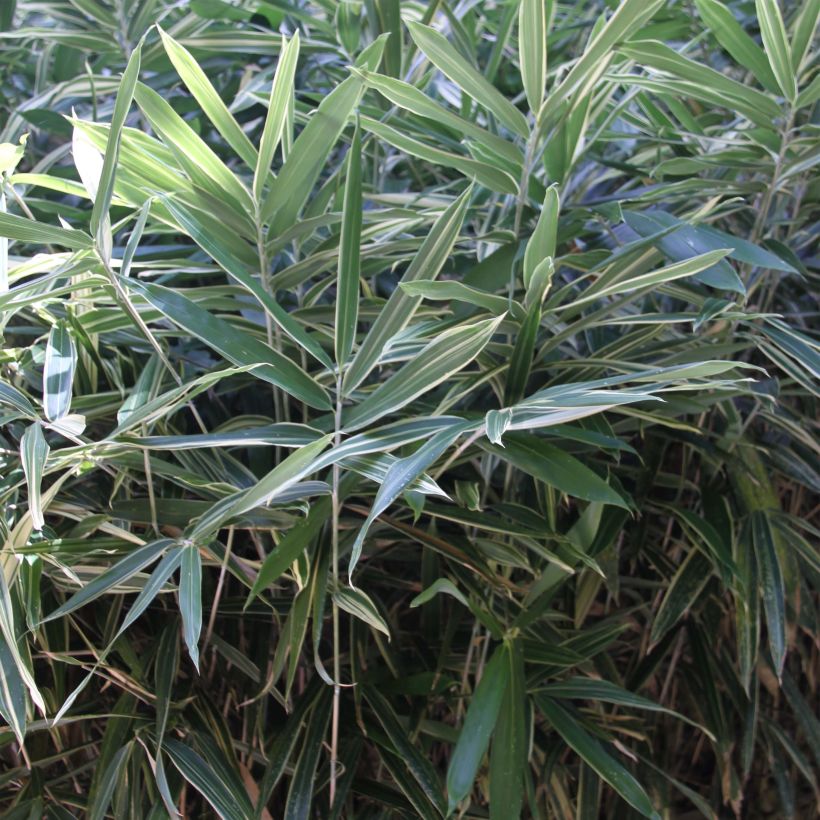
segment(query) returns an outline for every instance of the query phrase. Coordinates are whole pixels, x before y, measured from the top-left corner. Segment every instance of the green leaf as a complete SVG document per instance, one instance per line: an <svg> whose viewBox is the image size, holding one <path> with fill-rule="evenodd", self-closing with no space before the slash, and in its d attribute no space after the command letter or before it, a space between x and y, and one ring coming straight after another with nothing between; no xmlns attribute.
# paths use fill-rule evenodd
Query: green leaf
<svg viewBox="0 0 820 820"><path fill-rule="evenodd" d="M607 753L601 743L585 731L568 711L550 698L536 695L536 702L539 709L551 723L553 727L569 746L621 796L643 816L659 820L660 815L654 808L644 789L623 765Z"/></svg>
<svg viewBox="0 0 820 820"><path fill-rule="evenodd" d="M296 31L291 40L284 43L274 77L254 175L253 190L255 200L261 204L263 187L268 177L275 152L281 140L286 120L286 114L289 102L293 94L295 73L300 47L299 31Z"/></svg>
<svg viewBox="0 0 820 820"><path fill-rule="evenodd" d="M255 168L257 163L257 151L216 91L205 73L190 53L161 28L159 30L163 45L168 56L186 86L216 129L249 167Z"/></svg>
<svg viewBox="0 0 820 820"><path fill-rule="evenodd" d="M743 114L762 127L771 126L771 122L783 115L780 107L770 96L737 81L717 71L681 55L671 47L660 42L649 40L639 40L619 47L619 51L642 65L647 65L681 79L697 93L698 88L716 95L725 107ZM671 90L675 86L668 86Z"/></svg>
<svg viewBox="0 0 820 820"><path fill-rule="evenodd" d="M596 81L601 77L612 59L615 46L645 26L663 4L663 0L623 0L606 23L595 29L586 48L560 83L547 94L547 98L538 115L538 132L540 137L545 135L566 102L571 98L577 102L592 90Z"/></svg>
<svg viewBox="0 0 820 820"><path fill-rule="evenodd" d="M100 175L90 221L90 230L95 239L98 250L108 262L110 255L111 240L110 233L109 209L114 188L114 179L119 157L120 141L123 127L132 103L140 69L141 59L141 43L131 54L120 84L115 103Z"/></svg>
<svg viewBox="0 0 820 820"><path fill-rule="evenodd" d="M778 92L777 82L764 52L744 30L731 11L719 0L695 0L699 13L720 44L738 63L748 69L758 81L762 83L766 89L774 93Z"/></svg>
<svg viewBox="0 0 820 820"><path fill-rule="evenodd" d="M494 735L490 757L489 783L490 795L490 820L504 820L521 817L524 792L524 778L529 750L528 743L526 714L529 702L527 697L523 654L519 641L511 641L506 644L505 660L509 665L509 683L504 694Z"/></svg>
<svg viewBox="0 0 820 820"><path fill-rule="evenodd" d="M521 0L518 21L519 59L523 84L530 109L536 116L540 109L544 97L547 65L546 6L546 0Z"/></svg>
<svg viewBox="0 0 820 820"><path fill-rule="evenodd" d="M567 310L607 296L613 296L631 292L644 287L655 286L680 279L689 277L711 267L729 254L731 249L724 248L699 255L650 272L629 277L610 284L595 284L588 288L581 297L567 304L561 306L561 310Z"/></svg>
<svg viewBox="0 0 820 820"><path fill-rule="evenodd" d="M363 693L398 755L402 760L425 794L442 815L446 812L442 785L435 769L427 758L411 740L404 726L386 698L374 687L366 687Z"/></svg>
<svg viewBox="0 0 820 820"><path fill-rule="evenodd" d="M659 642L668 630L672 628L694 603L710 579L713 567L710 559L698 550L692 549L675 574L667 588L663 600L653 621L650 641L653 645Z"/></svg>
<svg viewBox="0 0 820 820"><path fill-rule="evenodd" d="M371 327L344 377L344 393L348 394L362 383L377 363L388 341L408 325L421 302L421 297L411 297L398 287L393 292ZM421 280L434 280L449 257L460 231L472 192L468 189L447 208L431 229L403 276L400 284Z"/></svg>
<svg viewBox="0 0 820 820"><path fill-rule="evenodd" d="M79 230L51 226L11 214L0 212L0 236L24 242L39 244L52 244L61 246L74 250L90 250L95 246L92 238L87 234Z"/></svg>
<svg viewBox="0 0 820 820"><path fill-rule="evenodd" d="M226 777L225 773L216 771L196 752L188 746L174 739L168 739L164 745L167 754L180 773L204 798L222 820L246 820L254 815L253 808L244 792L232 788L231 777Z"/></svg>
<svg viewBox="0 0 820 820"><path fill-rule="evenodd" d="M127 765L128 760L134 747L131 742L119 749L116 753L98 781L94 796L93 802L89 807L88 814L89 820L104 820L107 813L117 785L121 780L123 773L123 767Z"/></svg>
<svg viewBox="0 0 820 820"><path fill-rule="evenodd" d="M218 318L178 292L160 285L129 278L122 283L139 293L167 318L233 363L242 366L253 366L252 372L259 378L277 386L313 407L321 409L331 409L331 402L325 390L297 365L288 358L254 337L236 329L228 322Z"/></svg>
<svg viewBox="0 0 820 820"><path fill-rule="evenodd" d="M44 391L43 402L46 418L51 421L56 421L68 413L70 408L72 392L72 387L77 356L76 347L65 322L59 322L51 328L46 348L43 382Z"/></svg>
<svg viewBox="0 0 820 820"><path fill-rule="evenodd" d="M754 0L762 39L771 68L784 95L789 101L794 102L797 95L797 87L794 68L791 59L791 52L779 6L776 0Z"/></svg>
<svg viewBox="0 0 820 820"><path fill-rule="evenodd" d="M133 96L153 129L171 151L177 162L194 183L218 198L229 208L241 211L252 211L253 203L251 195L228 167L197 133L180 117L163 97L147 85L138 82Z"/></svg>
<svg viewBox="0 0 820 820"><path fill-rule="evenodd" d="M180 227L234 279L256 298L259 303L290 338L327 367L331 369L331 361L320 345L307 333L299 322L279 304L273 296L266 291L261 281L249 274L247 266L243 262L226 243L223 235L219 233L220 227L204 221L202 212L196 214L170 198L164 198L163 203Z"/></svg>
<svg viewBox="0 0 820 820"><path fill-rule="evenodd" d="M8 672L8 688L4 697L5 701L14 705L15 710L21 708L19 702L19 693L15 691L15 678L19 677L28 689L31 699L41 712L45 715L46 709L44 700L37 686L26 658L22 655L15 623L14 608L8 583L4 572L0 572L0 633L5 644L5 654L10 655L16 672ZM18 724L18 730L22 731L22 727ZM5 674L3 680L5 686L6 679Z"/></svg>
<svg viewBox="0 0 820 820"><path fill-rule="evenodd" d="M503 317L481 321L474 324L456 327L441 334L419 352L414 359L381 384L357 405L343 415L343 427L349 431L358 429L402 407L427 392L465 367L482 351L496 332Z"/></svg>
<svg viewBox="0 0 820 820"><path fill-rule="evenodd" d="M268 554L259 571L246 601L246 608L258 594L276 581L281 575L303 552L311 541L317 536L324 526L330 513L331 505L330 499L320 499L311 509L307 516L289 530L275 548Z"/></svg>
<svg viewBox="0 0 820 820"><path fill-rule="evenodd" d="M346 127L349 118L363 93L364 85L358 77L349 77L324 98L295 142L279 174L270 187L262 209L262 217L270 226L269 236L280 235L294 224L303 206L307 200L327 160L328 155Z"/></svg>
<svg viewBox="0 0 820 820"><path fill-rule="evenodd" d="M510 359L505 388L504 400L506 404L511 405L516 403L523 397L532 367L533 357L542 314L541 305L539 301L530 307L526 317L520 326Z"/></svg>
<svg viewBox="0 0 820 820"><path fill-rule="evenodd" d="M390 126L368 117L361 117L361 125L370 132L403 152L435 164L453 168L490 189L501 193L518 194L518 185L509 173L490 164L448 151L445 151L413 138Z"/></svg>
<svg viewBox="0 0 820 820"><path fill-rule="evenodd" d="M333 591L332 596L334 602L343 610L380 632L390 637L390 630L373 601L367 594L360 590L352 587L341 587Z"/></svg>
<svg viewBox="0 0 820 820"><path fill-rule="evenodd" d="M356 333L359 303L360 251L362 220L361 161L361 134L358 125L349 152L345 180L344 207L340 241L338 282L336 298L335 333L336 361L341 368L351 355Z"/></svg>
<svg viewBox="0 0 820 820"><path fill-rule="evenodd" d="M99 597L115 587L125 582L153 562L174 543L171 539L159 539L136 549L104 572L82 587L67 601L56 609L43 619L43 623L62 617L76 610Z"/></svg>
<svg viewBox="0 0 820 820"><path fill-rule="evenodd" d="M321 698L316 702L309 720L299 757L290 784L283 820L307 820L310 815L310 808L314 797L316 772L331 711L330 689L326 689Z"/></svg>
<svg viewBox="0 0 820 820"><path fill-rule="evenodd" d="M165 585L173 573L180 566L183 555L183 547L174 547L164 556L139 594L132 604L117 633L115 640L138 619Z"/></svg>
<svg viewBox="0 0 820 820"><path fill-rule="evenodd" d="M50 451L49 446L44 437L41 425L36 422L27 428L21 439L20 456L28 488L29 512L34 530L42 530L44 526L41 492L41 486L44 468Z"/></svg>
<svg viewBox="0 0 820 820"><path fill-rule="evenodd" d="M0 634L0 715L12 730L18 743L22 746L26 732L27 716L27 707L25 693L25 684L21 675L14 657L3 634Z"/></svg>
<svg viewBox="0 0 820 820"><path fill-rule="evenodd" d="M439 431L434 435L413 454L405 458L397 460L389 469L381 485L368 515L357 536L352 548L348 571L351 577L360 556L364 541L370 526L376 518L390 506L400 494L406 490L456 439L469 426L468 422Z"/></svg>
<svg viewBox="0 0 820 820"><path fill-rule="evenodd" d="M523 276L525 288L529 288L536 269L546 258L554 258L556 254L558 220L560 208L560 201L557 186L552 184L546 192L542 208L535 228L526 246L523 267Z"/></svg>
<svg viewBox="0 0 820 820"><path fill-rule="evenodd" d="M332 433L321 438L296 450L251 487L233 494L212 506L204 515L194 522L189 534L191 540L202 542L206 540L216 532L229 520L241 516L259 506L268 503L280 493L317 469L316 460L319 455L327 446L332 438Z"/></svg>
<svg viewBox="0 0 820 820"><path fill-rule="evenodd" d="M714 741L712 733L692 719L614 684L608 681L596 678L572 677L565 680L547 685L539 690L551 698L576 699L610 703L627 707L668 714L698 728Z"/></svg>
<svg viewBox="0 0 820 820"><path fill-rule="evenodd" d="M522 307L518 303L512 302L507 298L481 291L457 281L423 281L405 282L400 284L401 289L410 296L416 296L436 301L447 300L458 301L485 309L496 315L501 315L509 311L517 318L523 318L525 314Z"/></svg>
<svg viewBox="0 0 820 820"><path fill-rule="evenodd" d="M490 132L471 121L459 116L430 98L423 91L408 83L398 79L361 70L354 69L354 73L362 78L367 86L375 89L388 100L403 109L446 127L460 137L468 137L485 147L489 152L497 154L505 160L520 169L523 163L523 156L519 148L503 138Z"/></svg>
<svg viewBox="0 0 820 820"><path fill-rule="evenodd" d="M484 669L480 680L474 692L454 750L449 763L447 775L448 815L453 813L460 802L465 799L472 789L478 770L489 744L511 676L510 651L506 644L496 648Z"/></svg>
<svg viewBox="0 0 820 820"><path fill-rule="evenodd" d="M503 447L484 442L479 442L481 446L531 476L569 495L589 501L596 501L628 509L628 504L607 482L569 453L530 434L514 433L506 433Z"/></svg>
<svg viewBox="0 0 820 820"><path fill-rule="evenodd" d="M199 670L199 657L198 644L202 622L202 567L199 549L193 545L184 546L181 561L179 591L179 604L183 625L183 633L188 652L198 672Z"/></svg>
<svg viewBox="0 0 820 820"><path fill-rule="evenodd" d="M432 28L417 22L408 21L407 26L414 41L435 66L474 100L489 110L513 132L524 138L529 136L529 128L525 117L509 100L458 53L443 35Z"/></svg>
<svg viewBox="0 0 820 820"><path fill-rule="evenodd" d="M488 439L494 444L503 447L502 436L509 426L513 417L513 413L512 409L507 408L500 410L492 410L488 411L485 418L486 434Z"/></svg>
<svg viewBox="0 0 820 820"><path fill-rule="evenodd" d="M154 672L154 677L156 700L156 730L158 747L164 743L165 735L172 702L172 693L174 682L179 672L180 651L178 621L175 619L165 627L160 636ZM177 564L182 560L182 550L178 549L174 552Z"/></svg>
<svg viewBox="0 0 820 820"><path fill-rule="evenodd" d="M786 621L784 581L773 533L768 513L763 510L754 510L749 523L762 594L770 649L776 672L779 678L782 674L787 649L786 638L787 625ZM750 589L749 594L754 594Z"/></svg>

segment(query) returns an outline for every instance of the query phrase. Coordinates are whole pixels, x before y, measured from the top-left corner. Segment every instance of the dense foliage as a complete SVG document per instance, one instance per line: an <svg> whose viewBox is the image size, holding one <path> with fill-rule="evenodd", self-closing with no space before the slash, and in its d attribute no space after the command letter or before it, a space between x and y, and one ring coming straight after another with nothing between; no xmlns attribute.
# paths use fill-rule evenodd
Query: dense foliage
<svg viewBox="0 0 820 820"><path fill-rule="evenodd" d="M820 724L816 718L818 587L817 296L818 0L526 0L400 3L396 0L5 0L0 8L0 144L0 538L3 542L0 593L0 810L5 818L438 818L813 817L819 806Z"/></svg>

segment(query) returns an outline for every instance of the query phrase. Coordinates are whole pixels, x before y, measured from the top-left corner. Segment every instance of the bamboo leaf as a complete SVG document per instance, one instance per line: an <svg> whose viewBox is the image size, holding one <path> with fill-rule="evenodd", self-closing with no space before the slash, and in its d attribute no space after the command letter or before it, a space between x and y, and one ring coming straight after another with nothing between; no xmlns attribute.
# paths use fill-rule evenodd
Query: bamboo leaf
<svg viewBox="0 0 820 820"><path fill-rule="evenodd" d="M361 590L351 587L342 587L333 591L332 596L334 602L343 610L380 632L390 637L390 629L371 598Z"/></svg>
<svg viewBox="0 0 820 820"><path fill-rule="evenodd" d="M110 256L111 237L110 232L109 209L114 188L114 179L119 156L121 134L133 99L141 64L141 43L131 54L120 84L115 103L100 175L90 221L90 230L95 239L97 247L107 261Z"/></svg>
<svg viewBox="0 0 820 820"><path fill-rule="evenodd" d="M456 51L446 38L433 29L420 23L408 21L407 25L413 40L436 67L478 103L484 106L512 131L522 137L527 137L530 132L525 118L521 112Z"/></svg>
<svg viewBox="0 0 820 820"><path fill-rule="evenodd" d="M330 401L324 389L290 359L253 337L234 329L228 322L218 318L178 292L160 285L128 279L122 281L130 288L138 292L166 317L235 364L242 366L252 366L256 376L282 389L312 406L330 410Z"/></svg>
<svg viewBox="0 0 820 820"><path fill-rule="evenodd" d="M496 649L487 664L473 695L448 768L447 776L448 814L452 814L456 807L470 792L494 730L505 694L510 682L511 670L508 646L502 645Z"/></svg>
<svg viewBox="0 0 820 820"><path fill-rule="evenodd" d="M183 626L183 632L187 649L195 667L199 672L199 656L198 645L202 621L202 565L199 550L196 546L188 545L183 548L181 557L179 595L179 603Z"/></svg>
<svg viewBox="0 0 820 820"><path fill-rule="evenodd" d="M614 758L608 754L600 743L585 731L567 710L549 698L537 695L536 700L539 709L547 718L566 743L626 801L645 817L652 818L660 817L644 790L627 769Z"/></svg>
<svg viewBox="0 0 820 820"><path fill-rule="evenodd" d="M519 46L519 60L524 88L530 109L536 116L541 107L544 95L546 79L547 61L546 9L545 0L521 0L519 8L518 28Z"/></svg>
<svg viewBox="0 0 820 820"><path fill-rule="evenodd" d="M53 422L63 417L69 412L71 401L73 380L77 357L76 347L66 324L59 321L50 331L46 351L43 382L44 392L43 402L46 418Z"/></svg>
<svg viewBox="0 0 820 820"><path fill-rule="evenodd" d="M768 59L773 73L783 94L789 101L794 102L797 95L797 87L795 79L795 72L791 59L791 50L786 35L785 28L777 0L756 0L755 4L761 35Z"/></svg>
<svg viewBox="0 0 820 820"><path fill-rule="evenodd" d="M358 125L348 155L345 183L344 206L339 255L339 270L336 300L335 335L336 361L340 367L345 364L351 353L356 333L359 303L360 251L362 219L361 165L361 134Z"/></svg>
<svg viewBox="0 0 820 820"><path fill-rule="evenodd" d="M273 82L255 170L253 188L255 200L261 204L263 187L268 177L275 152L280 142L284 130L288 105L294 89L294 77L300 49L300 38L297 30L290 41L283 45Z"/></svg>
<svg viewBox="0 0 820 820"><path fill-rule="evenodd" d="M409 363L380 385L362 401L343 416L343 427L349 431L358 429L404 406L419 396L425 393L469 364L484 348L495 333L503 317L454 328L441 334L429 344Z"/></svg>
<svg viewBox="0 0 820 820"><path fill-rule="evenodd" d="M34 530L42 530L44 526L42 503L41 486L44 469L50 450L43 434L41 425L35 422L27 428L21 439L20 456L24 473L29 490L29 512Z"/></svg>
<svg viewBox="0 0 820 820"><path fill-rule="evenodd" d="M344 377L343 385L345 394L355 389L369 374L382 354L386 343L409 324L422 299L406 295L401 289L395 289L371 327ZM449 256L459 234L469 202L470 191L468 190L449 206L433 226L401 280L401 284L421 280L432 280L436 278Z"/></svg>

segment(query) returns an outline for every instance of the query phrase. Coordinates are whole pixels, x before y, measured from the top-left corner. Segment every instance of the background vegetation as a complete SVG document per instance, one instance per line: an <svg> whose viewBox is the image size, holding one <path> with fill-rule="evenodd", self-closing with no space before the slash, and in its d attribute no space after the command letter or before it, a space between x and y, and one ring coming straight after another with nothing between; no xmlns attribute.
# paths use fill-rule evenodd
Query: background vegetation
<svg viewBox="0 0 820 820"><path fill-rule="evenodd" d="M818 809L817 632L818 553L817 322L818 0L681 0L448 2L236 0L5 0L1 7L0 103L6 116L0 144L0 466L0 668L0 807L5 817L437 818L813 817Z"/></svg>

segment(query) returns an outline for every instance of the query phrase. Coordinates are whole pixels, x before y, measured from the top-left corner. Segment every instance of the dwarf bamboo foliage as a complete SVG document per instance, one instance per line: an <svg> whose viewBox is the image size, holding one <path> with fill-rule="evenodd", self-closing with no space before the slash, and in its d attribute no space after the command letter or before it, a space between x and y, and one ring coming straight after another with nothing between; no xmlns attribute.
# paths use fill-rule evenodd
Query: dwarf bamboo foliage
<svg viewBox="0 0 820 820"><path fill-rule="evenodd" d="M0 101L6 115L0 141L0 540L0 802L4 817L439 818L809 817L817 810L820 727L814 713L818 589L817 300L817 0L445 3L110 0L16 0L0 8Z"/></svg>

